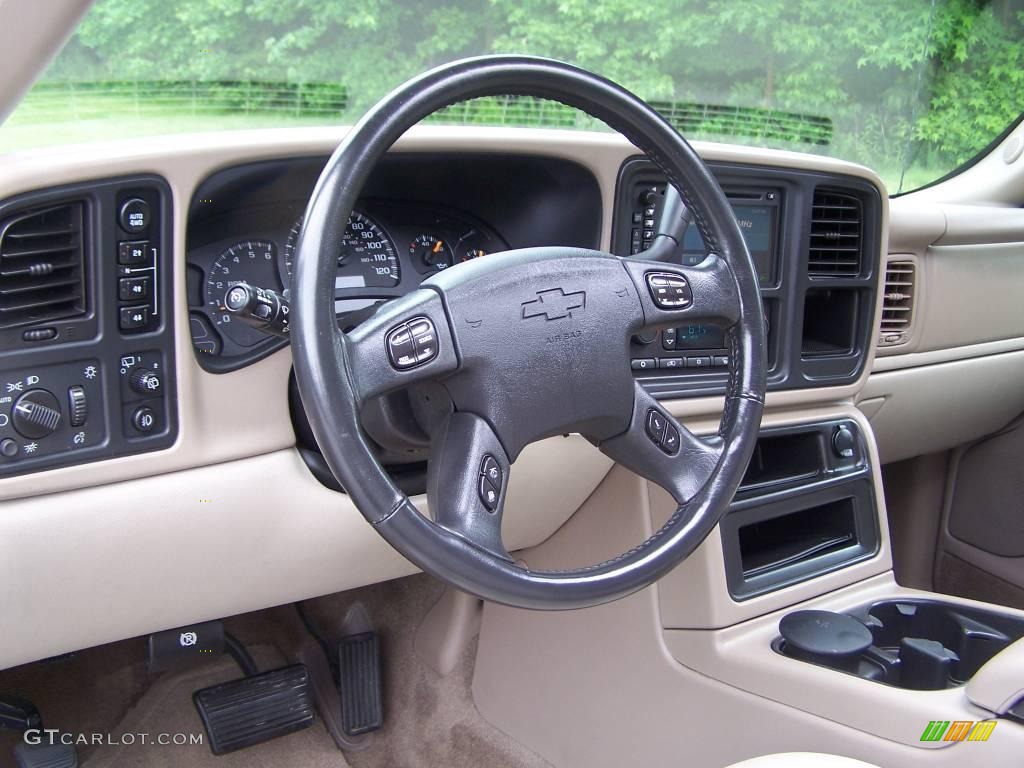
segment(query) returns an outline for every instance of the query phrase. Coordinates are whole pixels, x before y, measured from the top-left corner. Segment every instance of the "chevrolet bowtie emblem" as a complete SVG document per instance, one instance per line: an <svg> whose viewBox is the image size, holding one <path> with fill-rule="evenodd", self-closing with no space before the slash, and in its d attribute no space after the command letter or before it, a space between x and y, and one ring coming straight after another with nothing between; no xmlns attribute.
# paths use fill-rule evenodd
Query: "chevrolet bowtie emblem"
<svg viewBox="0 0 1024 768"><path fill-rule="evenodd" d="M548 321L555 320L573 316L573 312L580 315L585 309L586 295L585 291L567 293L560 288L536 292L538 298L522 303L522 318L544 317Z"/></svg>

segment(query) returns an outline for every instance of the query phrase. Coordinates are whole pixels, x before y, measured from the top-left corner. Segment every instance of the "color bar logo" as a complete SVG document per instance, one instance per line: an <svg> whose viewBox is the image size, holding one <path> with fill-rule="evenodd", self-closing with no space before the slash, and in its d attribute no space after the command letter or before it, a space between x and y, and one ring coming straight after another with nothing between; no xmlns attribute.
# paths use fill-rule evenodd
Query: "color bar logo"
<svg viewBox="0 0 1024 768"><path fill-rule="evenodd" d="M919 740L923 742L952 741L987 741L995 727L997 723L993 721L930 721Z"/></svg>

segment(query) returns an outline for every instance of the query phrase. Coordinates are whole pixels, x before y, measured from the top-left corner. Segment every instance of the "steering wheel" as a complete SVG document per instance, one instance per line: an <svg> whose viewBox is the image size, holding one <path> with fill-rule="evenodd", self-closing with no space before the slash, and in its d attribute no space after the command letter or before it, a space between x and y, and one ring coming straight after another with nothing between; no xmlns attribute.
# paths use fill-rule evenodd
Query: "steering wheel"
<svg viewBox="0 0 1024 768"><path fill-rule="evenodd" d="M309 202L297 250L292 297L292 346L297 383L315 436L329 466L367 520L398 551L424 571L484 599L530 609L572 609L612 601L651 584L687 557L715 526L728 507L752 454L763 411L766 349L764 322L755 270L734 215L716 180L690 145L646 103L617 85L585 70L553 60L520 56L485 56L448 64L415 78L385 97L351 130L325 166ZM339 331L333 306L337 248L358 195L378 161L404 132L440 108L472 98L507 94L541 97L576 107L621 132L656 164L680 194L711 253L699 266L687 267L556 245L494 254L440 271L406 296L392 301L348 334ZM512 464L528 443L575 431L607 455L670 492L679 508L653 536L612 560L575 570L537 571L514 561L503 546L500 523ZM630 338L642 330L676 326L706 319L724 327L731 350L727 392L717 435L697 437L678 422L634 380L629 363ZM421 514L379 465L360 426L360 409L373 397L412 386L431 412L427 494L431 518Z"/></svg>

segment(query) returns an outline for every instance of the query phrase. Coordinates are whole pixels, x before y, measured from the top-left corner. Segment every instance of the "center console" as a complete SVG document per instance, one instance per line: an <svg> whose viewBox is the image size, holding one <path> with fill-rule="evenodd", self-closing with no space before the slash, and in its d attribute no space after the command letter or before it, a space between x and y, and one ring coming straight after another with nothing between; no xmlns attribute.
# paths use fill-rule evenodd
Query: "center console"
<svg viewBox="0 0 1024 768"><path fill-rule="evenodd" d="M757 270L768 333L768 390L781 390L853 383L863 371L869 349L878 278L875 264L881 237L881 203L876 186L860 179L823 173L721 163L708 164L731 203ZM727 376L729 351L723 330L702 322L635 337L631 349L631 365L636 376L653 395L662 398L723 392ZM641 256L654 240L665 191L665 178L649 160L637 157L623 163L618 179L612 241L615 254ZM686 266L702 262L709 250L692 224L686 231L679 261Z"/></svg>

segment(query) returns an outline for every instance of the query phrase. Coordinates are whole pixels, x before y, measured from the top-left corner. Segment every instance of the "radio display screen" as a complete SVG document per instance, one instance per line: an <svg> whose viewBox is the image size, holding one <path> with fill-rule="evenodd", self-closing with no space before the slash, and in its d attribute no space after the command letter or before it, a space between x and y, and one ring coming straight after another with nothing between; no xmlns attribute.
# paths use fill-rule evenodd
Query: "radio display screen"
<svg viewBox="0 0 1024 768"><path fill-rule="evenodd" d="M734 204L733 209L745 241L753 259L760 283L764 285L773 284L775 279L775 265L774 250L777 207L773 206L742 204ZM683 246L683 265L690 266L698 264L705 258L707 250L696 227L692 225L686 229Z"/></svg>
<svg viewBox="0 0 1024 768"><path fill-rule="evenodd" d="M676 339L674 348L678 350L711 349L722 349L726 347L724 330L704 323L694 323L685 325L676 328Z"/></svg>

